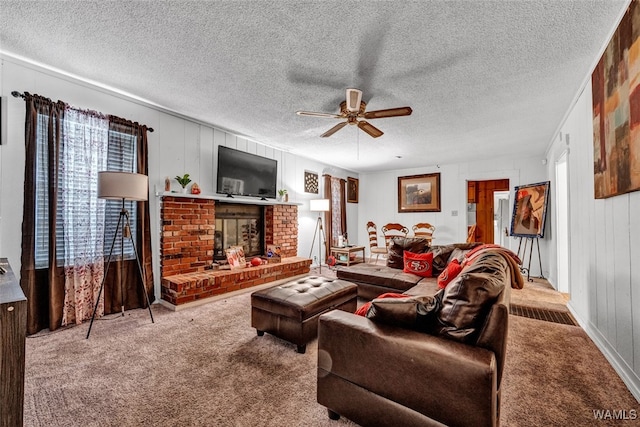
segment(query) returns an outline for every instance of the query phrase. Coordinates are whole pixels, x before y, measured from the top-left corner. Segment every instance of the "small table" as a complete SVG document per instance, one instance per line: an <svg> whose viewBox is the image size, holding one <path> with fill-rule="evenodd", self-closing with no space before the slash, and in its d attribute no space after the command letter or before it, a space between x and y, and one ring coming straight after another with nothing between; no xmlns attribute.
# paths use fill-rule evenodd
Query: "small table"
<svg viewBox="0 0 640 427"><path fill-rule="evenodd" d="M362 262L365 260L365 246L350 246L346 247L330 247L331 254L336 258L336 263L346 264L348 266L352 264L351 257L352 253L362 252ZM346 260L341 260L339 255L341 254L346 255ZM361 262L356 259L354 259L353 263Z"/></svg>

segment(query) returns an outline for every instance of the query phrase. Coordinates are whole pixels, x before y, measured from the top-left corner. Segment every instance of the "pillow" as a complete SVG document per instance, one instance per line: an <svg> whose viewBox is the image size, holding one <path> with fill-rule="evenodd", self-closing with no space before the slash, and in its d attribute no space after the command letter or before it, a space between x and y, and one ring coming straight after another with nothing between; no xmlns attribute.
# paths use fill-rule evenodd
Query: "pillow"
<svg viewBox="0 0 640 427"><path fill-rule="evenodd" d="M446 287L448 283L455 279L457 275L461 272L462 268L463 268L458 260L455 259L449 263L446 269L441 272L437 279L438 287L442 289Z"/></svg>
<svg viewBox="0 0 640 427"><path fill-rule="evenodd" d="M430 333L434 327L437 313L440 307L441 291L435 295L431 296L404 296L407 298L386 298L388 299L377 298L371 301L371 307L367 312L366 317L373 321L399 327Z"/></svg>
<svg viewBox="0 0 640 427"><path fill-rule="evenodd" d="M403 252L404 264L403 272L412 273L422 277L432 277L433 270L432 272L433 253L430 252L418 254L406 250Z"/></svg>
<svg viewBox="0 0 640 427"><path fill-rule="evenodd" d="M445 245L438 245L430 247L430 252L434 252L433 267L434 275L436 276L446 269L449 262L456 258L460 261L462 261L463 257L462 255L471 249L482 244L478 242L471 243L460 243Z"/></svg>
<svg viewBox="0 0 640 427"><path fill-rule="evenodd" d="M362 316L366 316L367 312L368 311L370 307L372 302L370 301L364 304L353 313ZM377 299L392 298L404 298L408 297L408 295L396 293L385 293L378 296Z"/></svg>
<svg viewBox="0 0 640 427"><path fill-rule="evenodd" d="M411 238L395 237L390 240L388 250L386 265L391 268L402 269L404 268L404 263L403 254L405 250L415 253L420 253L427 252L429 248L429 243L427 239L423 238Z"/></svg>

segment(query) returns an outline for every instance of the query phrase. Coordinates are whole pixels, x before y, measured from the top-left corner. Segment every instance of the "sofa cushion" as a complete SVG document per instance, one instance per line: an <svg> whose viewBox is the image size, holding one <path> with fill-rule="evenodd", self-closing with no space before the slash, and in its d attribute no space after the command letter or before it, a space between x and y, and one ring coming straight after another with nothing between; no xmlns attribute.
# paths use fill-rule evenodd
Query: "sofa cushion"
<svg viewBox="0 0 640 427"><path fill-rule="evenodd" d="M433 261L433 274L436 276L441 273L452 259L457 259L461 262L465 253L477 246L482 245L480 242L475 242L471 243L459 243L447 245L442 245L432 246L428 252L433 252L434 256Z"/></svg>
<svg viewBox="0 0 640 427"><path fill-rule="evenodd" d="M390 290L388 291L396 290L401 293L415 286L422 278L414 274L406 273L400 270L383 266L363 263L346 267L340 267L337 271L337 277L341 279L357 283L364 283L379 286Z"/></svg>
<svg viewBox="0 0 640 427"><path fill-rule="evenodd" d="M428 332L432 329L433 320L440 307L440 297L438 294L430 296L404 296L404 298L377 298L371 301L371 305L366 314L366 317L373 321L383 323L394 326Z"/></svg>
<svg viewBox="0 0 640 427"><path fill-rule="evenodd" d="M438 276L437 281L439 288L445 288L450 282L456 278L458 274L462 271L463 268L458 260L459 259L453 259L447 266L443 272Z"/></svg>
<svg viewBox="0 0 640 427"><path fill-rule="evenodd" d="M483 326L491 306L503 291L509 277L507 261L502 256L486 253L464 268L457 278L443 290L442 307L438 315L437 333L448 338L467 343L474 343L478 333Z"/></svg>
<svg viewBox="0 0 640 427"><path fill-rule="evenodd" d="M415 296L430 295L435 295L440 289L437 284L437 277L428 277L421 280L413 287L404 292L404 294L409 295Z"/></svg>
<svg viewBox="0 0 640 427"><path fill-rule="evenodd" d="M388 249L387 260L387 266L396 269L404 269L404 259L403 254L405 250L415 253L420 253L427 252L429 248L429 244L428 240L424 238L408 237L395 237L390 240Z"/></svg>
<svg viewBox="0 0 640 427"><path fill-rule="evenodd" d="M404 266L403 271L406 273L411 273L423 277L432 277L432 269L433 253L422 253L418 254L406 250L403 252Z"/></svg>

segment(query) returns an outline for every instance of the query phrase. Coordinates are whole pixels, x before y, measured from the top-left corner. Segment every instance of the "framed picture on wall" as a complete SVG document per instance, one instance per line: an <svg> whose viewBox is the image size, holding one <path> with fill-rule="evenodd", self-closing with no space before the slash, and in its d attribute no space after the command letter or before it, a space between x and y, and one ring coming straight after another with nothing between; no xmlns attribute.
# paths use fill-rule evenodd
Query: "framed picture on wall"
<svg viewBox="0 0 640 427"><path fill-rule="evenodd" d="M352 203L358 203L358 186L359 182L357 178L348 177L347 180L347 202Z"/></svg>
<svg viewBox="0 0 640 427"><path fill-rule="evenodd" d="M518 237L544 237L544 231L548 202L550 181L520 186L515 186L515 199L513 213L511 223L511 235Z"/></svg>
<svg viewBox="0 0 640 427"><path fill-rule="evenodd" d="M318 194L319 187L318 182L318 174L314 172L308 171L304 171L304 187L305 193L309 193Z"/></svg>
<svg viewBox="0 0 640 427"><path fill-rule="evenodd" d="M440 193L440 173L427 174L398 177L398 212L441 212Z"/></svg>

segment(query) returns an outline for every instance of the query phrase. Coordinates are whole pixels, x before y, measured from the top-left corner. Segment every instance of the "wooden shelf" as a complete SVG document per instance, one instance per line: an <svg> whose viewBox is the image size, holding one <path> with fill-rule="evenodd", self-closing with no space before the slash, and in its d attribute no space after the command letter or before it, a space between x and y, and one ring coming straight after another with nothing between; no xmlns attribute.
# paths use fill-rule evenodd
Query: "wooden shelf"
<svg viewBox="0 0 640 427"><path fill-rule="evenodd" d="M261 198L255 197L236 196L230 197L220 194L193 194L177 192L163 192L159 193L156 193L156 197L169 197L184 198L201 199L214 200L222 202L242 204L265 205L284 205L299 206L303 205L302 203L286 202L282 202L275 199L270 199L262 200Z"/></svg>

